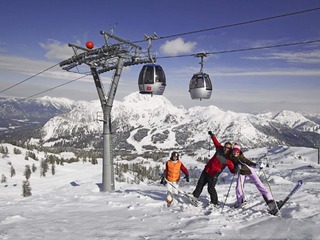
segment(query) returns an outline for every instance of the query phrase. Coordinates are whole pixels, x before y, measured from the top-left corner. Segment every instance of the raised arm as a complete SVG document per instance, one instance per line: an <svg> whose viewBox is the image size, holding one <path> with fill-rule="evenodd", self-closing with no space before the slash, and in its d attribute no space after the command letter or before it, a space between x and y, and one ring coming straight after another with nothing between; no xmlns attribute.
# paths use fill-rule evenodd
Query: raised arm
<svg viewBox="0 0 320 240"><path fill-rule="evenodd" d="M216 148L221 147L222 147L221 143L220 143L212 132L213 131L209 131L208 133L210 136Z"/></svg>

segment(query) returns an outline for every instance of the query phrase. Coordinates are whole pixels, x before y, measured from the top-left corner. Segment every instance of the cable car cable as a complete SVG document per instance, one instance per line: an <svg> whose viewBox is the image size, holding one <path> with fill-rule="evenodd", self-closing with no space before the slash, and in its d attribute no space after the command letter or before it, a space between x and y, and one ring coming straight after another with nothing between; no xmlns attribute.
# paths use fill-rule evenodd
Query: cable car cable
<svg viewBox="0 0 320 240"><path fill-rule="evenodd" d="M207 52L205 53L209 55L215 54L219 54L230 53L248 51L257 50L273 48L283 47L299 45L309 44L316 43L320 42L320 39L316 40L314 40L299 42L287 43L283 44L273 45L258 47L247 48L230 50L226 50L215 52ZM158 57L158 59L172 58L179 57L187 57L194 56L197 54L183 54L185 55L172 56L168 56Z"/></svg>
<svg viewBox="0 0 320 240"><path fill-rule="evenodd" d="M56 86L43 91L27 97L23 98L20 100L18 101L21 101L37 96L43 93L48 92L55 89L71 83L81 79L89 75L84 75L86 76L82 76L78 78L67 82Z"/></svg>
<svg viewBox="0 0 320 240"><path fill-rule="evenodd" d="M247 24L249 24L264 21L276 19L295 15L309 12L314 11L320 10L320 7L316 7L318 8L314 8L305 10L300 10L302 11L288 13L274 16L270 17L263 18L251 20L237 23L229 24L215 27L203 29L192 31L187 32L183 33L179 33L171 35L161 37L161 36L154 40L157 40L169 38L170 38L187 35L204 32L209 31L211 31L225 28L239 26ZM134 43L144 42L146 40L141 40L137 41L132 42Z"/></svg>
<svg viewBox="0 0 320 240"><path fill-rule="evenodd" d="M21 81L22 82L19 82L1 91L0 90L0 94L8 90L21 84L24 82L25 82L45 72L59 65L59 63L58 63L54 65L34 75L33 75L30 77Z"/></svg>
<svg viewBox="0 0 320 240"><path fill-rule="evenodd" d="M310 44L320 42L320 40L313 40L309 41L297 42L282 44L274 45L258 47L247 48L232 50L227 50L218 52L206 53L209 54L219 54L228 53L237 52L246 51L257 50L273 48L284 47L297 45Z"/></svg>

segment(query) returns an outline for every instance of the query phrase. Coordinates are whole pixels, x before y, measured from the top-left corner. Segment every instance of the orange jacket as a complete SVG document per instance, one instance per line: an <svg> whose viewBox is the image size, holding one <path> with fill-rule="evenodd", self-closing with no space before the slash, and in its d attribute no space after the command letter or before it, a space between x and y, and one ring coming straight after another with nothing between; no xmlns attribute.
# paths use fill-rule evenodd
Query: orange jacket
<svg viewBox="0 0 320 240"><path fill-rule="evenodd" d="M188 170L186 168L182 163L180 160L176 161L174 161L168 160L166 163L166 168L164 172L164 175L167 180L171 182L178 182L180 178L180 171L187 175L188 174Z"/></svg>

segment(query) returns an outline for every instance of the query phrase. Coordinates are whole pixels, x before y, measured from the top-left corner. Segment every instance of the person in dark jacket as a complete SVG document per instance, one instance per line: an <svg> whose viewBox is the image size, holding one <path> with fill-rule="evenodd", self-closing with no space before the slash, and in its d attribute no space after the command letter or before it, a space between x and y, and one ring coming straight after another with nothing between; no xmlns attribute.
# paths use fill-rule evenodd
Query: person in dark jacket
<svg viewBox="0 0 320 240"><path fill-rule="evenodd" d="M274 209L276 206L271 193L263 184L257 175L255 171L257 164L246 158L243 154L238 144L234 144L232 151L231 158L235 166L236 172L239 173L236 186L236 196L237 200L234 205L235 208L237 208L244 204L245 204L244 195L244 186L246 178L250 179L252 183L254 183L258 190L262 195L270 210Z"/></svg>
<svg viewBox="0 0 320 240"><path fill-rule="evenodd" d="M210 131L208 132L216 148L216 151L213 157L209 160L204 169L198 181L195 189L192 194L195 198L199 198L200 195L203 189L206 184L208 185L208 192L210 195L210 199L211 199L210 203L214 205L218 205L218 196L215 187L218 177L227 165L228 169L229 167L230 172L234 174L234 165L230 158L230 154L232 145L230 142L226 142L223 147L213 133Z"/></svg>

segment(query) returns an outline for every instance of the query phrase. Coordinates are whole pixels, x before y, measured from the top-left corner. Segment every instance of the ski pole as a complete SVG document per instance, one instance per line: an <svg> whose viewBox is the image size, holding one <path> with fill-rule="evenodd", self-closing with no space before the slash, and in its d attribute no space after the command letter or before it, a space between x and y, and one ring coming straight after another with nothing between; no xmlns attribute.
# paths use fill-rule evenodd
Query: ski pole
<svg viewBox="0 0 320 240"><path fill-rule="evenodd" d="M193 195L191 196L186 192L179 189L169 181L165 178L166 182L178 191L178 193L182 194L191 201L193 205L198 206L197 198L196 200Z"/></svg>
<svg viewBox="0 0 320 240"><path fill-rule="evenodd" d="M177 192L185 195L187 193L183 191L178 188L168 180L165 178L165 179L167 183L168 184L172 186L173 188L177 190Z"/></svg>
<svg viewBox="0 0 320 240"><path fill-rule="evenodd" d="M167 183L168 184L172 186L174 188L179 192L181 192L179 189L168 180L165 178L165 180Z"/></svg>
<svg viewBox="0 0 320 240"><path fill-rule="evenodd" d="M265 171L262 169L261 170L263 173L268 186L273 199L275 202L276 207L278 212L279 212L279 216L281 220L282 219L281 212L280 213L279 208L277 202L276 202L272 191L271 186L267 178Z"/></svg>
<svg viewBox="0 0 320 240"><path fill-rule="evenodd" d="M234 178L236 174L233 174L232 180L231 180L229 188L224 202L222 206L221 213L222 213L227 200L231 187L234 180Z"/></svg>

